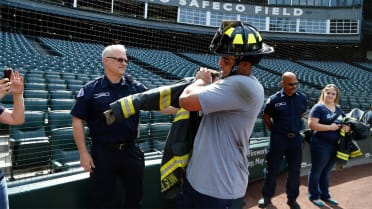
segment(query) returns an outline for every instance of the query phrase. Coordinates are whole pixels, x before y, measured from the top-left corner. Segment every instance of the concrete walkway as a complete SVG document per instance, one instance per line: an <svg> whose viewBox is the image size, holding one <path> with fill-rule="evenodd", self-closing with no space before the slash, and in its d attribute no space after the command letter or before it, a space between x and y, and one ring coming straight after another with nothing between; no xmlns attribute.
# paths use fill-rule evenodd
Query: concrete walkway
<svg viewBox="0 0 372 209"><path fill-rule="evenodd" d="M332 208L333 209L363 209L372 208L372 163L352 166L339 171L333 171L331 175L330 186L330 192L333 198L340 203L336 206L326 204L322 209ZM284 173L278 178L276 194L272 199L273 204L268 206L267 209L286 209L290 207L286 203L287 199L285 191L285 183L286 173ZM248 188L243 209L260 209L257 205L258 200L261 198L261 191L263 183L263 180L251 183ZM308 200L307 193L307 175L301 177L300 194L297 200L302 209L319 209L319 207L315 206Z"/></svg>

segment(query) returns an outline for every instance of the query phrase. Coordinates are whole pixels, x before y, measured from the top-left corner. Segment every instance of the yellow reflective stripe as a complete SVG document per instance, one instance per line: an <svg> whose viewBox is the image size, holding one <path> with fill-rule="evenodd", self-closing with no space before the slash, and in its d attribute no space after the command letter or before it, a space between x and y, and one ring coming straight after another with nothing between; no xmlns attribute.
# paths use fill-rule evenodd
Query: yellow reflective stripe
<svg viewBox="0 0 372 209"><path fill-rule="evenodd" d="M229 36L230 37L232 36L230 35L234 32L235 28L232 27L228 29L224 32L224 34Z"/></svg>
<svg viewBox="0 0 372 209"><path fill-rule="evenodd" d="M175 117L173 121L174 122L176 122L180 120L185 120L190 118L190 116L189 111L186 110L182 108L180 108L178 112L177 112Z"/></svg>
<svg viewBox="0 0 372 209"><path fill-rule="evenodd" d="M344 160L348 161L346 160L348 160L350 155L343 153L339 151L337 151L337 156L336 154L337 158Z"/></svg>
<svg viewBox="0 0 372 209"><path fill-rule="evenodd" d="M187 153L187 154L180 156L175 156L173 157L160 168L161 174L161 179L163 179L178 168L182 168L186 167L190 157L190 153Z"/></svg>
<svg viewBox="0 0 372 209"><path fill-rule="evenodd" d="M167 177L170 173L174 172L177 168L183 168L187 166L190 157L190 153L187 153L187 154L180 156L175 156L173 157L160 168L161 176L161 180L162 180Z"/></svg>
<svg viewBox="0 0 372 209"><path fill-rule="evenodd" d="M261 37L260 33L257 33L259 43L260 42L262 41L262 37Z"/></svg>
<svg viewBox="0 0 372 209"><path fill-rule="evenodd" d="M159 101L159 109L162 110L170 106L171 104L171 91L170 87L159 87L160 96Z"/></svg>
<svg viewBox="0 0 372 209"><path fill-rule="evenodd" d="M124 117L124 118L128 118L136 113L135 110L133 103L132 97L128 97L130 98L122 98L124 99L120 100L120 104Z"/></svg>
<svg viewBox="0 0 372 209"><path fill-rule="evenodd" d="M238 44L243 45L244 44L242 35L240 34L236 34L233 41L233 44Z"/></svg>
<svg viewBox="0 0 372 209"><path fill-rule="evenodd" d="M345 131L342 129L340 129L339 133L341 136L345 136Z"/></svg>
<svg viewBox="0 0 372 209"><path fill-rule="evenodd" d="M253 44L257 43L256 37L255 37L253 33L249 33L251 34L248 34L248 44Z"/></svg>
<svg viewBox="0 0 372 209"><path fill-rule="evenodd" d="M363 154L359 148L358 150L356 150L352 152L351 153L350 155L352 158L362 156Z"/></svg>

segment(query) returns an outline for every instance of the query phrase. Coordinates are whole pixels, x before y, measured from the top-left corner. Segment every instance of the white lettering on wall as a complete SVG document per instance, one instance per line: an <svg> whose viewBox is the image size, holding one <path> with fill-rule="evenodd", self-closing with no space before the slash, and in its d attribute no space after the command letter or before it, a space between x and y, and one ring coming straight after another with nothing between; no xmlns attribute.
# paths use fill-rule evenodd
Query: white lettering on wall
<svg viewBox="0 0 372 209"><path fill-rule="evenodd" d="M303 14L303 10L298 8L294 8L293 11L293 16L301 16Z"/></svg>
<svg viewBox="0 0 372 209"><path fill-rule="evenodd" d="M283 8L283 15L286 16L290 16L290 14L291 13L287 12L287 8Z"/></svg>
<svg viewBox="0 0 372 209"><path fill-rule="evenodd" d="M269 7L255 6L254 9L254 13L257 15L263 14L265 15L280 16L278 15L287 16L300 16L303 14L303 10L299 8L285 8L273 7Z"/></svg>
<svg viewBox="0 0 372 209"><path fill-rule="evenodd" d="M186 0L180 0L179 3L180 6L186 6L187 4Z"/></svg>
<svg viewBox="0 0 372 209"><path fill-rule="evenodd" d="M230 3L226 3L224 4L223 5L223 9L226 11L232 11L232 4Z"/></svg>
<svg viewBox="0 0 372 209"><path fill-rule="evenodd" d="M241 4L237 4L235 8L237 12L241 12L241 13L245 11L245 6Z"/></svg>
<svg viewBox="0 0 372 209"><path fill-rule="evenodd" d="M220 9L220 3L218 2L213 2L213 6L212 9L215 10L219 11Z"/></svg>
<svg viewBox="0 0 372 209"><path fill-rule="evenodd" d="M257 14L261 12L262 11L262 7L258 6L256 6L255 9L254 13Z"/></svg>
<svg viewBox="0 0 372 209"><path fill-rule="evenodd" d="M249 150L248 152L248 156L251 157L259 156L263 156L267 153L267 149L265 148L258 150Z"/></svg>
<svg viewBox="0 0 372 209"><path fill-rule="evenodd" d="M272 7L262 6L249 5L245 4L227 3L211 1L207 0L179 0L175 1L169 0L147 0L147 2L152 2L156 3L176 6L189 7L195 9L212 10L222 12L243 13L255 15L266 16L302 16L304 13L303 9L299 8Z"/></svg>
<svg viewBox="0 0 372 209"><path fill-rule="evenodd" d="M209 1L203 1L202 4L202 8L204 8L204 9L209 7Z"/></svg>
<svg viewBox="0 0 372 209"><path fill-rule="evenodd" d="M279 8L275 7L273 8L272 9L272 15L277 15L275 16L280 15L280 13Z"/></svg>
<svg viewBox="0 0 372 209"><path fill-rule="evenodd" d="M191 0L190 4L188 5L191 7L195 7L199 8L199 5L197 0Z"/></svg>

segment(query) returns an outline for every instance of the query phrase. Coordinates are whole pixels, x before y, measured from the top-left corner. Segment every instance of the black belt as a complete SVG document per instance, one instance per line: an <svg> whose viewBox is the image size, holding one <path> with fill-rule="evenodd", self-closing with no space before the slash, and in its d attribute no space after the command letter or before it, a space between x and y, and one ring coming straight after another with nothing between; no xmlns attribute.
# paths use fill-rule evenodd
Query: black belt
<svg viewBox="0 0 372 209"><path fill-rule="evenodd" d="M298 132L289 132L288 134L287 132L287 137L290 138L295 138L297 136Z"/></svg>
<svg viewBox="0 0 372 209"><path fill-rule="evenodd" d="M290 139L295 138L296 138L297 135L299 135L299 132L279 132L280 134L285 136Z"/></svg>
<svg viewBox="0 0 372 209"><path fill-rule="evenodd" d="M101 145L107 148L109 148L113 150L121 151L124 150L129 147L135 144L135 142L131 142L133 141L129 142L117 143L102 143L98 142L98 143L96 141L96 145L97 144Z"/></svg>

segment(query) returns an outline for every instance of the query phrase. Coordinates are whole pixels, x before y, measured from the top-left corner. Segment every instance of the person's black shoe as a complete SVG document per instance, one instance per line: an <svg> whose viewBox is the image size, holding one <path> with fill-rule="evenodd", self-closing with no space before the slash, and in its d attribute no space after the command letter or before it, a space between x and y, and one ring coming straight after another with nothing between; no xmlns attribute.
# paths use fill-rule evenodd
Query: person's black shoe
<svg viewBox="0 0 372 209"><path fill-rule="evenodd" d="M258 207L261 208L266 208L267 206L267 205L271 204L271 202L270 198L266 198L265 197L261 198L258 202Z"/></svg>
<svg viewBox="0 0 372 209"><path fill-rule="evenodd" d="M297 202L295 201L297 200L288 200L287 203L290 207L290 209L301 209L301 208Z"/></svg>

